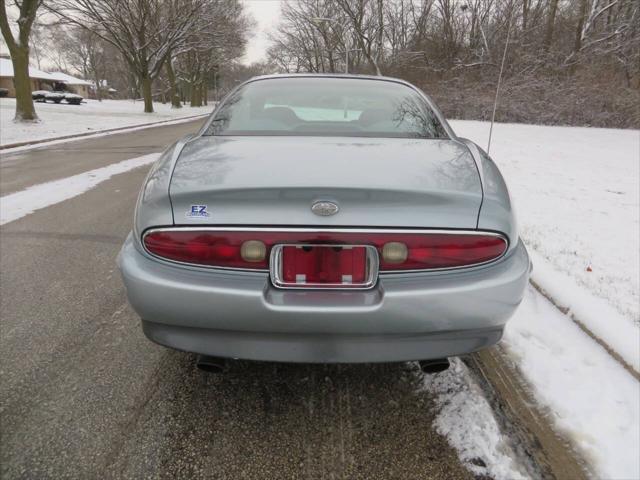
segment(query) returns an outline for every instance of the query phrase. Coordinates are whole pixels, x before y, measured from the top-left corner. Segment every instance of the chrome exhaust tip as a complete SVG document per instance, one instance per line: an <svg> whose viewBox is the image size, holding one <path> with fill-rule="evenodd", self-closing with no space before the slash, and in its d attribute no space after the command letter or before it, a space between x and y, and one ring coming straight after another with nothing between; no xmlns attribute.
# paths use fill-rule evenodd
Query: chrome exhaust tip
<svg viewBox="0 0 640 480"><path fill-rule="evenodd" d="M430 374L437 373L447 370L451 364L447 358L442 358L440 359L435 359L425 360L419 361L419 365L422 372L426 374Z"/></svg>
<svg viewBox="0 0 640 480"><path fill-rule="evenodd" d="M214 357L205 355L199 355L197 359L196 364L197 368L205 372L218 374L224 372L226 364L226 359L218 357Z"/></svg>

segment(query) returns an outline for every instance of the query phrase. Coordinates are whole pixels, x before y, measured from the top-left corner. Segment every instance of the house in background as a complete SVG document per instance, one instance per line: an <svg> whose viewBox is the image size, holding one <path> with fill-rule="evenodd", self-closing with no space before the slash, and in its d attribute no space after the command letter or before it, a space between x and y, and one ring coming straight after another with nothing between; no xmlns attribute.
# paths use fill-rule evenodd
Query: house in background
<svg viewBox="0 0 640 480"><path fill-rule="evenodd" d="M81 95L85 99L90 97L90 93L93 88L93 83L61 72L48 73L29 66L29 73L32 91L41 90L67 91ZM12 61L8 55L0 55L0 87L8 90L8 97L15 97L15 87L13 81L14 73Z"/></svg>
<svg viewBox="0 0 640 480"><path fill-rule="evenodd" d="M8 97L15 97L15 89L13 81L14 74L13 65L11 59L4 56L0 58L0 88L8 89ZM57 81L55 77L48 73L29 66L29 74L31 82L31 90L52 90L56 81Z"/></svg>

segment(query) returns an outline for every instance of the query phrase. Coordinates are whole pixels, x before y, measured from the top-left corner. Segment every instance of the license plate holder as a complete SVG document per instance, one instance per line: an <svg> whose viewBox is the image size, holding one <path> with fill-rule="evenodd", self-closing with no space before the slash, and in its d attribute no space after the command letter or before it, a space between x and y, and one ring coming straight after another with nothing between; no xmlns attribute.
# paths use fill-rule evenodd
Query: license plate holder
<svg viewBox="0 0 640 480"><path fill-rule="evenodd" d="M375 247L367 245L301 244L281 244L273 247L270 260L270 271L273 285L279 288L300 289L368 289L374 287L378 273L378 254Z"/></svg>

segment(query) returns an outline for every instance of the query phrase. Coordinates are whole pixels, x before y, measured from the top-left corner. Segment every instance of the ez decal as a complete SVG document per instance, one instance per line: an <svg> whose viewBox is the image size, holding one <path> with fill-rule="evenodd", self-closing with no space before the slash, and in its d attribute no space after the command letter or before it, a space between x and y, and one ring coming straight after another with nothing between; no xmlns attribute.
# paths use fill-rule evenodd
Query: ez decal
<svg viewBox="0 0 640 480"><path fill-rule="evenodd" d="M190 209L186 214L187 217L192 218L205 218L210 216L210 215L207 210L207 205L191 205Z"/></svg>

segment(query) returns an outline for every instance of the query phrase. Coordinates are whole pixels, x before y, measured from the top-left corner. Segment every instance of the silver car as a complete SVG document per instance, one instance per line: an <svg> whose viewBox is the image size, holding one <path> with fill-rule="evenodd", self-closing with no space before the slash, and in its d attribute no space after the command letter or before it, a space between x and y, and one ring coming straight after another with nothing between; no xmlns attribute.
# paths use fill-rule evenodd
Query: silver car
<svg viewBox="0 0 640 480"><path fill-rule="evenodd" d="M217 369L220 357L289 362L378 362L420 360L426 368L446 368L446 357L469 353L499 342L506 323L521 301L531 268L527 252L519 237L509 194L498 168L482 149L469 140L458 138L431 100L417 88L401 80L381 77L304 74L253 78L236 89L221 102L201 130L169 147L154 165L142 187L135 210L134 227L120 253L119 264L130 303L142 319L142 329L150 340L168 347L201 354L201 364Z"/></svg>

